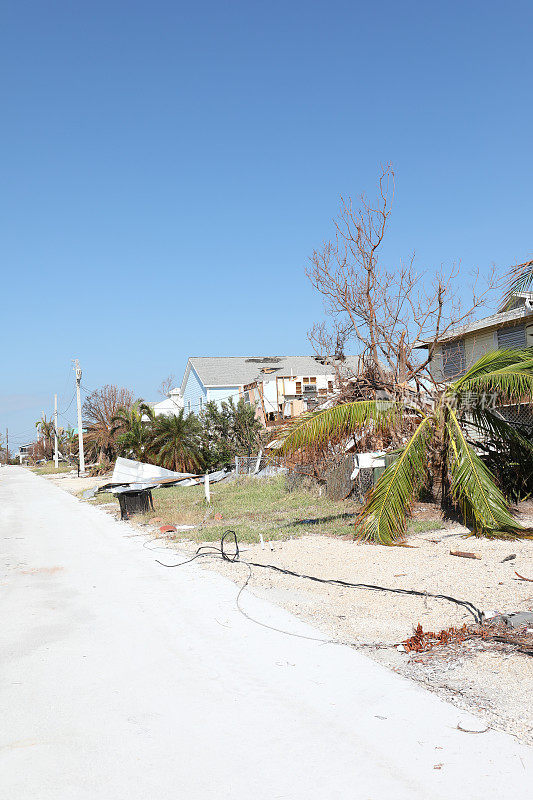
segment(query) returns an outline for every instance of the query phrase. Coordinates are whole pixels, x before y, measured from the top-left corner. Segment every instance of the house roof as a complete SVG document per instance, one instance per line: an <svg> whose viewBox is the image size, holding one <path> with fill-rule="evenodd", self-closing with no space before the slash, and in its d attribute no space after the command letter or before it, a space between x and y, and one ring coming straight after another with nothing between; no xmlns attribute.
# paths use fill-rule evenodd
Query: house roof
<svg viewBox="0 0 533 800"><path fill-rule="evenodd" d="M313 356L243 356L225 357L200 356L189 358L182 385L182 391L184 391L189 365L194 369L205 387L225 387L242 386L268 374L274 376L311 376L326 375L334 373L334 367L329 363L322 363ZM357 356L347 356L345 362L337 362L352 370L356 370L359 360ZM267 373L260 370L272 370Z"/></svg>
<svg viewBox="0 0 533 800"><path fill-rule="evenodd" d="M443 336L439 337L438 342L440 343L447 342L462 338L466 335L478 331L483 330L496 329L508 325L519 322L523 319L533 319L533 309L526 306L522 306L508 311L499 312L484 318L451 329ZM435 340L428 339L419 342L416 346L417 349L424 349Z"/></svg>

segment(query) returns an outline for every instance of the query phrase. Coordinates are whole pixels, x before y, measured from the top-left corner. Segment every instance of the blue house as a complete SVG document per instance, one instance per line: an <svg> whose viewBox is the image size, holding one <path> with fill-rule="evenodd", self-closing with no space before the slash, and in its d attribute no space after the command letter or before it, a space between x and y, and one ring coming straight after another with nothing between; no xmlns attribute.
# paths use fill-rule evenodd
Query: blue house
<svg viewBox="0 0 533 800"><path fill-rule="evenodd" d="M241 357L189 357L180 389L185 414L201 412L207 402L214 401L219 405L230 398L237 402L241 397L247 402L251 402L251 394L259 381L263 385L262 396L267 418L284 412L285 399L289 396L304 397L310 401L319 395L326 395L333 390L335 371L331 364L315 356L287 356ZM357 358L348 355L345 366L355 369ZM306 407L300 409L300 413L308 408L306 399ZM270 389L274 393L270 399Z"/></svg>

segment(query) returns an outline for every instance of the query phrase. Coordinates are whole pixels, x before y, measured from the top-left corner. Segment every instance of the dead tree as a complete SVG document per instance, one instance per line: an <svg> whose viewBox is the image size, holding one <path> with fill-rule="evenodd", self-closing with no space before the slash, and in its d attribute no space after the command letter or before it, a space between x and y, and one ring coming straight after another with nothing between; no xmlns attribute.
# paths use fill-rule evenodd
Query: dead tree
<svg viewBox="0 0 533 800"><path fill-rule="evenodd" d="M361 356L357 378L361 388L366 380L385 389L411 387L419 391L434 387L428 368L438 341L453 327L465 323L494 297L498 287L493 270L485 280L481 280L478 270L467 276L458 262L446 270L417 272L414 267L414 254L406 261L389 267L382 261L382 248L389 224L394 193L394 172L390 164L381 169L377 197L373 203L363 194L356 209L350 199L341 198L338 216L334 219L335 237L313 252L306 274L323 299L327 321L315 325L308 334L316 352L337 366L339 382L345 385L346 372L343 368L343 356L349 345ZM420 351L415 346L422 341L428 342L428 350ZM461 299L467 285L469 294L467 303Z"/></svg>

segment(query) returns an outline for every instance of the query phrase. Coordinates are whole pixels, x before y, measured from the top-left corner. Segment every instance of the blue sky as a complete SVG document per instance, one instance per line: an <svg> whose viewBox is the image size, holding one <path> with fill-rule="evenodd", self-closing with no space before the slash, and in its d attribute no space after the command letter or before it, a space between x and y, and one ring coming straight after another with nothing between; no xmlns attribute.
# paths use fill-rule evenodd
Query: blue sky
<svg viewBox="0 0 533 800"><path fill-rule="evenodd" d="M500 267L531 257L533 119L531 49L533 6L530 2L292 2L101 2L18 2L4 2L0 46L2 138L1 160L2 366L0 381L0 431L9 426L14 445L28 437L41 410L51 411L56 390L64 410L74 394L71 358L80 358L87 388L111 382L127 386L146 399L156 399L159 381L171 372L181 379L188 355L293 354L312 352L305 332L321 315L321 303L305 279L304 266L314 247L329 235L339 196L373 191L380 163L392 160L397 174L396 203L385 253L393 263L415 251L417 268L431 270L461 259L465 269ZM73 404L62 422L75 419Z"/></svg>

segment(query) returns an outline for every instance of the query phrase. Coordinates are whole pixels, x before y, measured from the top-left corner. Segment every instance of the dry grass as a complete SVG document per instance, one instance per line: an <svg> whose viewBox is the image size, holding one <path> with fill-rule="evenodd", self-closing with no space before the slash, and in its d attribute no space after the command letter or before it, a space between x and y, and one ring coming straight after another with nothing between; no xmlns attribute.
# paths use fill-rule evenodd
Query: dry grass
<svg viewBox="0 0 533 800"><path fill-rule="evenodd" d="M31 471L38 475L51 475L70 472L77 468L73 465L67 464L63 462L60 462L58 468L56 469L53 461L51 461L39 466L34 467L30 467Z"/></svg>
<svg viewBox="0 0 533 800"><path fill-rule="evenodd" d="M287 491L284 476L262 480L243 478L230 483L212 484L211 489L211 505L206 505L203 486L153 490L154 512L136 519L149 523L156 519L162 520L159 524L190 525L200 526L195 529L178 534L178 538L193 539L197 541L217 541L228 528L234 529L241 541L258 542L261 534L265 540L284 540L312 533L333 536L353 536L353 523L358 507L353 501L333 501L324 496L320 497L304 490ZM413 530L431 530L442 527L441 521L413 522ZM97 496L93 503L109 503L114 501L113 495L105 493Z"/></svg>

